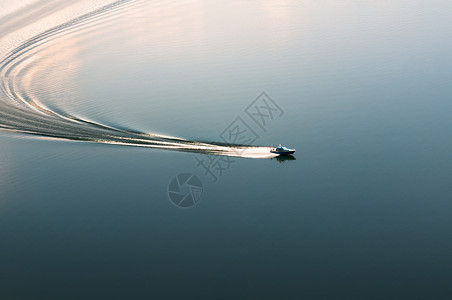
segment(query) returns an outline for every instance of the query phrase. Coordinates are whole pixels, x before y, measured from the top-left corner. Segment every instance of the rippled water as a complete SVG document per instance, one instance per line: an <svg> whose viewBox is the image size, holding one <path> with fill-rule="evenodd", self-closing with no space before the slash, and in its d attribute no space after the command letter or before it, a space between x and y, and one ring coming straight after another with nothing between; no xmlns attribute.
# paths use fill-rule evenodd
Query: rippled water
<svg viewBox="0 0 452 300"><path fill-rule="evenodd" d="M1 262L0 298L138 298L351 299L388 298L449 299L452 293L449 284L452 264L450 183L451 175L451 48L448 33L451 23L452 5L446 1L261 1L51 1L29 0L16 3L0 1L0 214ZM199 177L203 195L192 208L179 208L171 202L172 179L187 173ZM295 159L282 159L269 154L269 146L280 143L297 149ZM247 138L233 140L230 134L246 128Z"/></svg>
<svg viewBox="0 0 452 300"><path fill-rule="evenodd" d="M9 52L3 60L0 66L0 74L5 102L2 106L2 110L0 118L2 128L15 132L20 132L56 138L103 143L168 149L221 155L247 157L273 157L269 154L269 148L244 147L239 145L231 145L193 141L151 133L147 134L106 125L76 116L64 109L65 95L55 95L55 87L63 86L67 79L63 76L70 76L76 69L66 70L61 74L54 70L60 65L65 65L66 61L70 61L77 49L76 43L85 43L84 30L93 30L99 20L106 18L120 9L127 9L128 1L117 1L71 19L57 26L53 26L41 33L28 39ZM41 86L51 90L51 98L58 97L58 103L54 103L54 109L44 103L49 98L40 94L34 95L33 86ZM109 27L102 34L111 34L113 28ZM88 42L98 38L97 34L88 38ZM108 27L108 19L101 26ZM77 40L76 35L83 35L83 38ZM127 101L128 97L124 97L121 101ZM81 102L76 104L85 108ZM122 38L116 36L116 42ZM58 39L62 35L66 39ZM56 46L52 45L55 39Z"/></svg>

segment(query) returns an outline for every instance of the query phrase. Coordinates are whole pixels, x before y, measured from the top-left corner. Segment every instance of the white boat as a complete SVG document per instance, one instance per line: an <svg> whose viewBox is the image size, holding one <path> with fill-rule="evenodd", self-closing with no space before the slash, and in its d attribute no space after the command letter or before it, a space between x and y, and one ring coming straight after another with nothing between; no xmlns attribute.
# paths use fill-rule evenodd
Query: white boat
<svg viewBox="0 0 452 300"><path fill-rule="evenodd" d="M270 150L271 154L272 153L283 155L290 155L294 153L295 151L295 149L291 149L284 147L280 145L278 147L272 148Z"/></svg>

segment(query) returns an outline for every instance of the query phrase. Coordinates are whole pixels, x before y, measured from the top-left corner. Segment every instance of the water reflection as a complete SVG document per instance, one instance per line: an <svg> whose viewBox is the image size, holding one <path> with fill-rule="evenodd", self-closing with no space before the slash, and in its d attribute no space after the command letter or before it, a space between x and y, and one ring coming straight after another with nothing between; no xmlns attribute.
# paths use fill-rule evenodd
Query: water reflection
<svg viewBox="0 0 452 300"><path fill-rule="evenodd" d="M276 159L279 163L283 163L283 162L296 160L296 158L294 156L290 155L281 155L277 156L270 159Z"/></svg>

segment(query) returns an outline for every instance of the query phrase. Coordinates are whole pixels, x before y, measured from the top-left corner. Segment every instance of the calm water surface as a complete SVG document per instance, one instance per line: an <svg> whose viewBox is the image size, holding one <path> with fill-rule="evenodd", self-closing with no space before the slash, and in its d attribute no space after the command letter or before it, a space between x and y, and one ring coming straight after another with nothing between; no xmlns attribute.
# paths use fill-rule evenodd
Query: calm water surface
<svg viewBox="0 0 452 300"><path fill-rule="evenodd" d="M218 299L450 299L452 295L451 183L452 175L452 85L451 1L440 1L132 1L118 2L110 7L108 1L29 1L14 5L2 0L0 4L0 54L4 64L10 52L43 31L105 6L103 10L77 25L71 25L39 42L8 65L3 64L0 123L5 130L0 131L0 299L89 299L93 298ZM214 169L216 181L199 164L203 151L186 152L98 143L93 141L117 142L119 138L137 143L137 137L110 128L183 138L191 145L197 141L222 142L221 135L238 116L257 135L253 145L269 146L281 143L297 149L294 160L260 159L220 156L229 166L221 173ZM194 173L203 183L203 198L194 206L185 210L170 203L167 191L170 180L180 173ZM282 111L260 128L244 110L264 91ZM78 125L70 117L89 122ZM29 99L27 106L16 99Z"/></svg>

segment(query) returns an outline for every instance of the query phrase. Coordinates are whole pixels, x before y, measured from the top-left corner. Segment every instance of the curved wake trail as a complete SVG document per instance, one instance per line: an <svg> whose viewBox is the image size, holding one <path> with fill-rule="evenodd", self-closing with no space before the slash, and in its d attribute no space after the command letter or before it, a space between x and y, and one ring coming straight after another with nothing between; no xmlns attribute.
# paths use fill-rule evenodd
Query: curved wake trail
<svg viewBox="0 0 452 300"><path fill-rule="evenodd" d="M85 27L133 2L133 0L120 0L70 20L57 26L51 28L27 40L12 50L0 62L0 85L2 93L0 100L0 129L46 137L70 140L153 148L203 153L219 155L258 158L273 157L268 147L252 147L244 145L231 145L222 143L202 142L148 133L144 133L116 128L76 117L68 113L55 111L50 109L36 99L28 95L26 89L20 88L20 79L26 69L27 63L32 60L36 51L45 46L50 41L69 32Z"/></svg>

